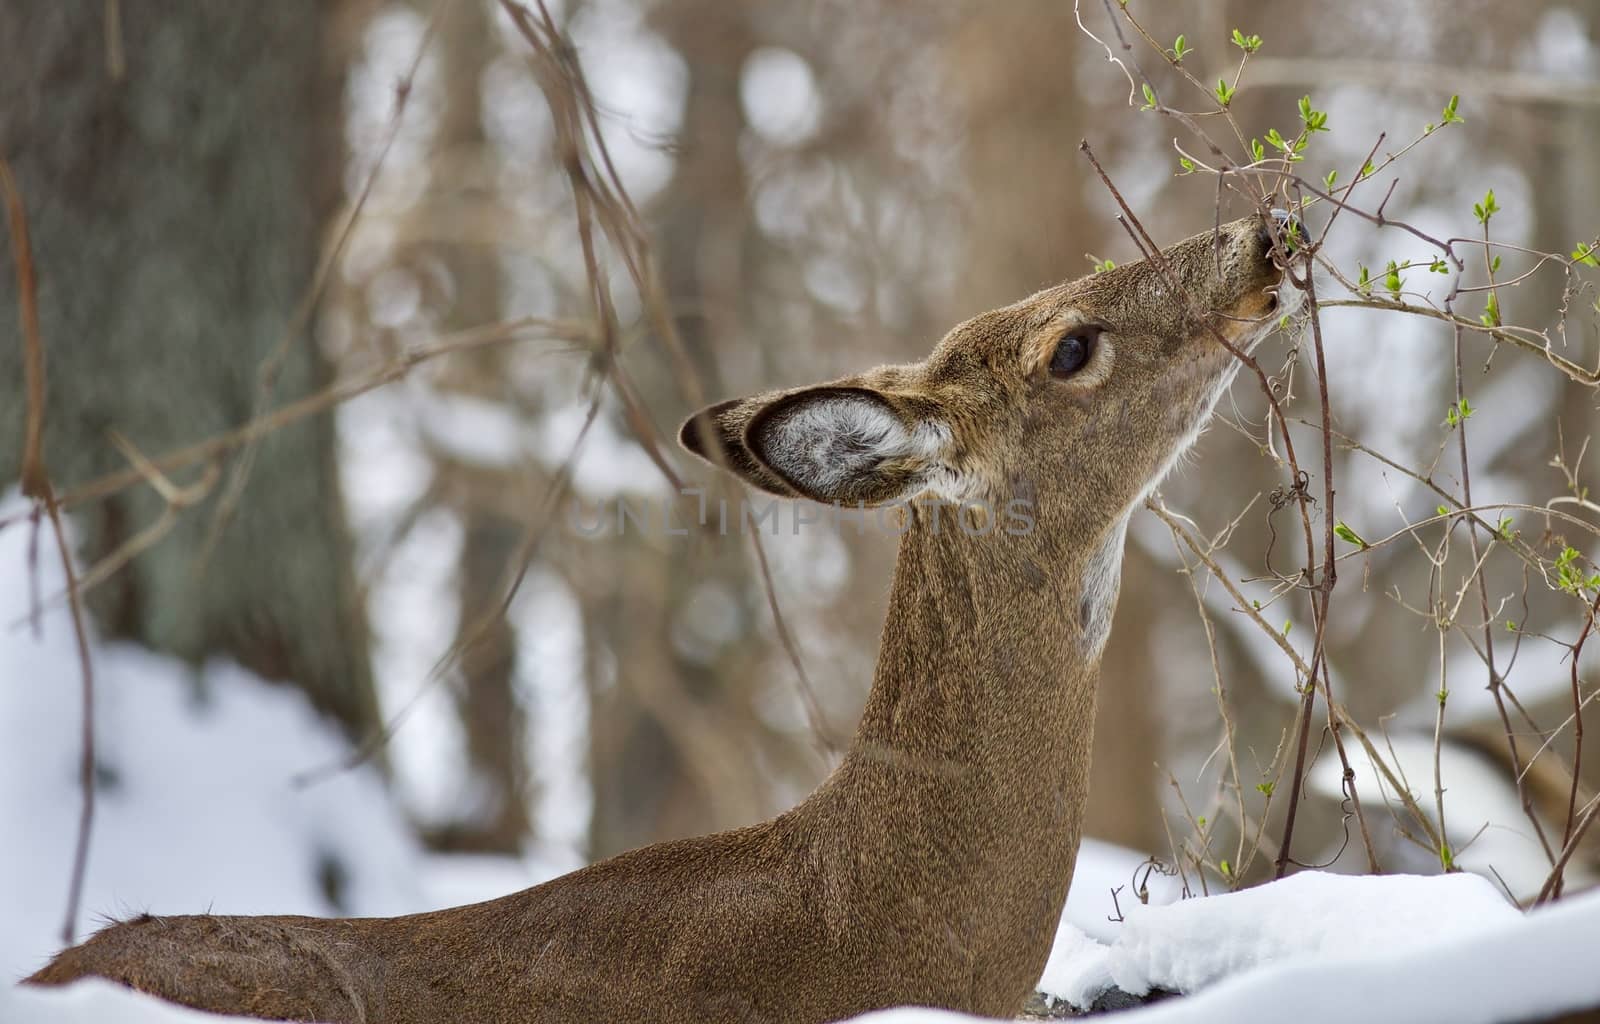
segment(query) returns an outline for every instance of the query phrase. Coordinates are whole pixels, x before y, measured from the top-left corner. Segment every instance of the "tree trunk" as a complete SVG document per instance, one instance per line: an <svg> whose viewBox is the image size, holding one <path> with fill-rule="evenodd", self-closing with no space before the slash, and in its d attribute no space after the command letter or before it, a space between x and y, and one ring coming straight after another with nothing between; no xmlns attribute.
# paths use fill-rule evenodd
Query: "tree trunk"
<svg viewBox="0 0 1600 1024"><path fill-rule="evenodd" d="M752 709L758 690L749 680L760 635L753 628L718 649L686 656L674 646L674 632L696 589L714 588L734 597L743 623L758 622L740 537L719 537L716 544L650 543L632 535L612 539L627 574L624 586L597 576L577 586L594 596L585 604L592 643L615 655L616 685L593 690L591 766L595 800L590 853L598 858L651 841L748 823L769 811L766 788L752 764L767 735ZM672 309L694 311L678 321L682 339L709 397L723 397L716 366L719 349L748 343L744 290L753 273L748 188L737 144L745 126L738 93L740 68L756 42L746 9L717 0L698 0L655 9L653 24L685 60L689 77L679 153L672 180L656 203L659 260ZM663 352L641 354L632 374L647 405L676 416L688 412Z"/></svg>
<svg viewBox="0 0 1600 1024"><path fill-rule="evenodd" d="M527 469L479 465L441 449L432 453L437 486L461 521L464 536L456 581L460 609L456 638L463 645L455 696L473 783L470 803L448 822L429 822L423 837L437 849L516 853L531 833L531 780L525 741L526 712L516 693L516 635L509 621L497 611L502 602L506 567L514 561L524 525L505 516L499 496L518 488L514 477ZM457 5L440 24L440 113L431 156L433 168L428 217L443 223L471 223L474 204L493 201L495 155L484 128L482 72L495 54L489 4L475 2ZM440 326L450 332L498 321L503 305L500 251L490 238L427 240L412 257L417 264L443 270L450 284L441 297ZM461 354L440 370L440 389L515 406L517 398L507 384L506 351L493 349Z"/></svg>
<svg viewBox="0 0 1600 1024"><path fill-rule="evenodd" d="M13 165L31 220L48 379L44 451L58 489L128 466L109 438L114 430L151 455L237 427L257 409L260 364L283 345L278 403L314 391L327 375L309 332L293 320L318 258L321 230L338 198L341 165L342 62L337 57L343 5L297 0L261 5L123 3L9 4L0 7L7 59L0 62L0 151ZM231 517L216 519L227 476L160 541L91 595L101 630L189 660L228 656L267 679L291 680L353 733L377 723L364 619L356 593L335 468L333 424L321 417L273 432L260 444L248 483ZM95 562L157 521L165 506L151 488L142 485L74 509L84 561ZM0 481L18 474L24 409L18 343L12 335L0 347ZM5 324L16 323L14 269L8 248L0 263ZM201 477L193 469L176 474L181 485ZM214 521L224 526L210 545Z"/></svg>

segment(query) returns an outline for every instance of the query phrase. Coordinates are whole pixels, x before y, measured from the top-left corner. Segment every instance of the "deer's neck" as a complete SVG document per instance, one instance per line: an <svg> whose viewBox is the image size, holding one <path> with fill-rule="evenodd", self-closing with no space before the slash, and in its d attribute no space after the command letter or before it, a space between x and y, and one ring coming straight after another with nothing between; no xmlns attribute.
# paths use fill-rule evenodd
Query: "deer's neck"
<svg viewBox="0 0 1600 1024"><path fill-rule="evenodd" d="M1085 531L1080 524L1037 523L1027 535L967 536L948 513L920 516L902 539L875 679L852 749L819 798L845 820L834 822L866 898L936 918L972 957L974 968L992 969L994 959L1027 961L1015 967L1034 981L1049 947L1075 860L1087 790L1099 660L1115 604L1126 519Z"/></svg>

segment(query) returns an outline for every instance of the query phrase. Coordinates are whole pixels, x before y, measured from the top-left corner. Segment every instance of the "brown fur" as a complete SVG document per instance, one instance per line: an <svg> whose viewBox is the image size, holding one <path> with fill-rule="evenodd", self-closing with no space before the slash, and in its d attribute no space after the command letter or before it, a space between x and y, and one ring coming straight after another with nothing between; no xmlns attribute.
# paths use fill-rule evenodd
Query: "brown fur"
<svg viewBox="0 0 1600 1024"><path fill-rule="evenodd" d="M62 954L28 981L53 985L96 974L189 1006L268 1017L336 1022L826 1022L888 1005L915 1004L1012 1017L1031 991L1048 953L1073 870L1087 785L1099 657L1115 593L1125 517L1201 428L1237 365L1207 332L1185 315L1153 268L1140 262L1051 289L956 327L924 363L714 407L685 427L684 444L700 454L720 445L734 471L773 493L884 502L936 491L1002 506L1013 497L1031 501L1032 531L968 536L949 507L918 506L901 540L876 676L851 751L818 790L787 814L744 829L639 849L497 901L395 919L148 917L110 927ZM1278 276L1255 223L1241 222L1171 247L1165 255L1199 307L1231 338L1246 344L1261 336ZM920 446L865 459L844 479L831 480L832 455L811 470L782 447L784 418L815 410L826 429L833 403L849 401L876 427L926 428ZM1065 381L1046 372L1056 338L1091 320L1104 328L1095 362ZM842 457L871 446L870 431L839 448Z"/></svg>

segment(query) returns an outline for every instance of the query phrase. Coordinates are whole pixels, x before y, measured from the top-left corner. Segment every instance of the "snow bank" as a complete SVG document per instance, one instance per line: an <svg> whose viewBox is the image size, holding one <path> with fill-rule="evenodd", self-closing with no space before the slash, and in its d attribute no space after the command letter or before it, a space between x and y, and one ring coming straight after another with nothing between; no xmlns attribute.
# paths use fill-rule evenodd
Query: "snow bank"
<svg viewBox="0 0 1600 1024"><path fill-rule="evenodd" d="M1416 1024L1488 1024L1545 1019L1564 1012L1600 1006L1600 974L1593 966L1592 940L1600 931L1600 892L1592 892L1527 915L1493 910L1466 886L1455 885L1447 896L1439 883L1475 876L1350 878L1344 891L1368 914L1383 903L1373 895L1380 892L1402 900L1412 921L1434 894L1446 920L1429 935L1413 934L1422 944L1404 946L1384 937L1363 951L1342 940L1320 950L1303 950L1266 965L1248 955L1217 955L1216 947L1254 944L1236 925L1248 920L1291 937L1298 933L1281 919L1309 907L1334 916L1331 926L1298 932L1312 937L1350 930L1371 936L1380 931L1348 920L1357 915L1290 886L1287 896L1275 894L1285 883L1150 911L1153 919L1170 913L1186 919L1150 943L1176 942L1160 958L1177 974L1185 964L1222 964L1242 971L1194 995L1116 1014L1116 1024L1312 1024L1347 1024L1352 1021ZM856 1017L857 1024L952 1024L979 1019L933 1010L899 1009ZM1212 913L1219 918L1216 938L1200 925ZM1495 920L1473 922L1470 907L1480 907ZM1236 899L1251 892L1267 893L1241 905ZM1466 922L1467 933L1453 931Z"/></svg>
<svg viewBox="0 0 1600 1024"><path fill-rule="evenodd" d="M68 988L46 989L0 989L0 1022L7 1024L209 1024L231 1020L244 1021L250 1018L220 1016L181 1007L138 994L113 983L96 979L79 982Z"/></svg>
<svg viewBox="0 0 1600 1024"><path fill-rule="evenodd" d="M1459 938L1488 931L1521 918L1485 880L1475 875L1358 877L1307 871L1271 885L1160 907L1131 905L1116 940L1104 947L1083 936L1082 942L1059 942L1041 982L1041 990L1083 1007L1112 985L1136 996L1155 989L1191 993L1226 977L1282 961L1311 956L1398 955L1426 948L1444 936Z"/></svg>
<svg viewBox="0 0 1600 1024"><path fill-rule="evenodd" d="M1524 916L1511 908L1490 884L1474 875L1354 877L1309 872L1255 889L1160 907L1124 907L1128 920L1109 947L1096 942L1068 923L1062 929L1040 988L1084 1006L1109 983L1139 994L1155 987L1198 994L1116 1014L1117 1024L1282 1024L1348 1024L1349 1020L1414 1024L1500 1024L1600 1006L1600 973L1593 968L1592 940L1600 931L1600 891L1593 891ZM978 1019L929 1009L898 1009L857 1017L858 1024L950 1024Z"/></svg>
<svg viewBox="0 0 1600 1024"><path fill-rule="evenodd" d="M1149 858L1145 855L1112 843L1087 837L1082 840L1056 942L1057 947L1076 941L1069 929L1081 936L1102 942L1111 942L1121 930L1119 911L1139 903L1137 888L1143 885L1149 905L1164 905L1178 901L1182 886L1176 878L1145 870ZM1112 890L1120 890L1114 898Z"/></svg>
<svg viewBox="0 0 1600 1024"><path fill-rule="evenodd" d="M1382 890L1405 903L1404 919L1419 926L1430 895L1437 894L1442 923L1436 929L1417 928L1409 945L1382 936L1379 928L1365 932L1373 944L1364 948L1341 940L1324 950L1284 957L1273 965L1246 970L1194 996L1145 1008L1126 1018L1127 1024L1190 1024L1225 1020L1233 1024L1293 1019L1298 1024L1341 1024L1353 1020L1406 1022L1410 1024L1481 1024L1543 1018L1570 1010L1600 1006L1600 973L1594 970L1590 943L1600 931L1600 893L1590 893L1529 915L1486 910L1495 920L1474 922L1470 908L1481 904L1464 886L1446 896L1440 883L1474 876L1447 876L1440 878L1355 878L1351 888ZM1292 896L1281 909L1271 895L1253 908L1273 919L1295 912ZM1172 962L1217 960L1203 942L1174 956ZM1321 908L1339 918L1333 931L1344 933L1360 929L1343 909L1331 905ZM1383 907L1383 901L1353 896L1367 914ZM1193 941L1193 928L1173 931L1173 941ZM1236 967L1250 965L1250 957L1222 957ZM1236 930L1218 944L1232 945L1244 939ZM1198 902L1225 903L1232 896Z"/></svg>
<svg viewBox="0 0 1600 1024"><path fill-rule="evenodd" d="M346 760L350 744L291 687L267 684L228 662L196 668L131 645L91 642L95 674L99 780L85 887L77 924L79 939L108 917L195 912L383 915L413 912L489 898L532 885L553 873L540 864L512 859L437 857L424 852L377 772L369 767L340 772L310 787L295 787L294 776ZM6 1008L13 981L34 971L58 948L79 815L79 669L69 617L58 599L64 582L49 534L39 537L36 591L45 604L36 632L31 621L30 525L22 521L0 531L0 994L0 1008ZM0 1009L0 1023L57 1018ZM0 498L0 519L15 515L24 505ZM132 1011L82 1019L142 1020ZM101 996L73 996L96 1007Z"/></svg>
<svg viewBox="0 0 1600 1024"><path fill-rule="evenodd" d="M95 671L99 780L79 936L103 918L136 912L329 913L334 909L318 877L338 878L339 904L350 913L381 914L416 909L427 902L416 872L420 852L374 770L342 772L324 784L297 790L291 777L347 756L348 743L291 688L266 684L230 664L215 663L198 670L131 645L95 643L91 652ZM60 603L49 605L36 634L28 622L27 523L0 532L0 778L0 830L11 838L0 845L0 980L29 973L58 947L79 814L79 671L69 619ZM46 536L38 562L39 594L47 600L61 591L62 577Z"/></svg>

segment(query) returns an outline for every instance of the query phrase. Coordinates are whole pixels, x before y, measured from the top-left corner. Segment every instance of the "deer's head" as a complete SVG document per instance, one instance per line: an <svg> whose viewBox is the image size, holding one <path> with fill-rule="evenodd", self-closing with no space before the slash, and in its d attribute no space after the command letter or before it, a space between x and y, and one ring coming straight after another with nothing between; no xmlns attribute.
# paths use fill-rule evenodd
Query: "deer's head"
<svg viewBox="0 0 1600 1024"><path fill-rule="evenodd" d="M1243 351L1258 342L1278 320L1282 272L1273 259L1272 233L1257 219L1245 219L1178 243L1163 251L1164 268L1143 260L1042 291L1013 305L979 315L953 329L919 364L888 366L820 385L759 395L711 406L686 422L679 436L687 450L714 462L718 444L730 469L766 492L848 505L881 505L929 496L999 507L1021 496L1044 518L1091 525L1116 520L1148 491L1198 435L1240 363L1216 338L1217 333ZM1283 301L1298 294L1286 286Z"/></svg>

